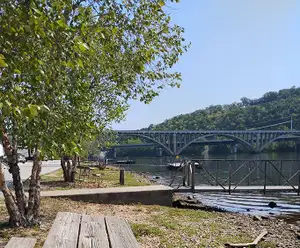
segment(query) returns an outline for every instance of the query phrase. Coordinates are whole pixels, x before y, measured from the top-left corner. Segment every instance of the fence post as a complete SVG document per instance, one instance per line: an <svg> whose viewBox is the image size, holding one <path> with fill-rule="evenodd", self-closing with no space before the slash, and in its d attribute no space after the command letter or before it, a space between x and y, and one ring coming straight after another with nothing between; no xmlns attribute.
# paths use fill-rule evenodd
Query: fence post
<svg viewBox="0 0 300 248"><path fill-rule="evenodd" d="M186 184L186 170L187 166L186 162L184 162L183 173L184 173L183 178L183 185L185 188Z"/></svg>
<svg viewBox="0 0 300 248"><path fill-rule="evenodd" d="M229 161L229 178L228 183L229 181L228 191L230 195L231 193L231 164Z"/></svg>
<svg viewBox="0 0 300 248"><path fill-rule="evenodd" d="M120 169L120 185L124 185L125 180L123 179L125 179L124 176L125 172L124 174L124 169Z"/></svg>
<svg viewBox="0 0 300 248"><path fill-rule="evenodd" d="M187 167L187 185L190 186L191 186L191 163L193 162L190 162Z"/></svg>
<svg viewBox="0 0 300 248"><path fill-rule="evenodd" d="M283 165L283 161L281 160L280 168L279 179L279 185L281 185L282 169Z"/></svg>
<svg viewBox="0 0 300 248"><path fill-rule="evenodd" d="M265 161L264 166L264 194L266 194L267 179L267 161Z"/></svg>
<svg viewBox="0 0 300 248"><path fill-rule="evenodd" d="M192 178L191 182L191 186L192 192L195 192L195 162L192 162L192 176L191 180Z"/></svg>
<svg viewBox="0 0 300 248"><path fill-rule="evenodd" d="M218 183L218 176L219 172L218 174L219 165L219 161L217 161L216 166L216 180L215 184L217 187Z"/></svg>
<svg viewBox="0 0 300 248"><path fill-rule="evenodd" d="M248 179L248 187L250 184L250 175L249 175L251 170L250 167L250 161L248 161L248 176L249 174Z"/></svg>

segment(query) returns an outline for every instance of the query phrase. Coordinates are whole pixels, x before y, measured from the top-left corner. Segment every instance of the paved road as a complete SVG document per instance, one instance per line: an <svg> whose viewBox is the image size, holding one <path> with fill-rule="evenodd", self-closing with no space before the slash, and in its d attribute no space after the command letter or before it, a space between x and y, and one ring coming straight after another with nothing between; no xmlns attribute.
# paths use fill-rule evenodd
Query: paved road
<svg viewBox="0 0 300 248"><path fill-rule="evenodd" d="M55 160L51 161L43 161L42 166L41 174L45 174L56 170L60 168L60 160ZM19 164L20 168L20 171L21 177L24 181L25 180L29 178L31 174L32 165L33 163L32 161L28 161L28 162ZM7 168L4 168L4 171L5 177L8 187L12 187L12 178L10 173L9 173ZM0 198L4 197L3 196L2 192L0 190Z"/></svg>
<svg viewBox="0 0 300 248"><path fill-rule="evenodd" d="M56 170L60 168L60 160L54 160L52 161L43 161L42 165L42 169L41 174L45 174ZM29 161L25 163L19 163L20 169L21 178L24 180L28 179L30 177L31 173L32 166L33 162L31 161ZM11 174L9 173L7 168L5 168L5 177L8 182L12 180Z"/></svg>

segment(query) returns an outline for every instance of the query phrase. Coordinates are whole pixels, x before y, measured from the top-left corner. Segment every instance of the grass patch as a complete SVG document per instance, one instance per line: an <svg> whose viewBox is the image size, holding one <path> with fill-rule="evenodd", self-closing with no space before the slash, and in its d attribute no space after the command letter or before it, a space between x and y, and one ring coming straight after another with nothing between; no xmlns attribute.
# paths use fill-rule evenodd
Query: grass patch
<svg viewBox="0 0 300 248"><path fill-rule="evenodd" d="M68 183L63 181L63 173L62 169L46 174L41 176L41 182L42 190L66 190L76 188L96 188L101 187L99 188L114 187L120 187L119 180L119 170L114 167L106 167L105 169L101 169L95 168L91 173L89 178L87 177L81 178L79 181L79 169L75 179L75 183ZM150 182L144 177L135 173L125 172L125 186L143 186L150 185ZM100 179L92 176L92 174L100 174Z"/></svg>
<svg viewBox="0 0 300 248"><path fill-rule="evenodd" d="M164 227L167 229L175 230L178 229L179 226L178 223L175 223L174 220L171 219L166 216L156 215L155 214L152 218L154 223L157 223L157 225Z"/></svg>
<svg viewBox="0 0 300 248"><path fill-rule="evenodd" d="M136 237L139 238L142 236L162 236L164 235L164 231L162 231L159 227L148 225L150 224L132 223L131 226L133 232Z"/></svg>
<svg viewBox="0 0 300 248"><path fill-rule="evenodd" d="M276 243L272 242L263 241L259 244L259 248L276 248L277 247Z"/></svg>

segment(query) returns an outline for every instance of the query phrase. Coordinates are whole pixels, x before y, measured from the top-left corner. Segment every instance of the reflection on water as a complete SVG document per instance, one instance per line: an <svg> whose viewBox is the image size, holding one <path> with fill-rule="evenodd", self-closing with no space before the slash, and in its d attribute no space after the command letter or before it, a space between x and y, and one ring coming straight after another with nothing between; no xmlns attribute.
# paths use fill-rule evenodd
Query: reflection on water
<svg viewBox="0 0 300 248"><path fill-rule="evenodd" d="M236 160L229 163L219 163L218 166L216 161L211 161L202 163L206 170L196 169L196 185L215 185L219 182L224 183L228 183L229 169L230 167L231 173L235 172L231 179L231 185L262 185L266 179L268 185L287 185L288 178L293 185L298 186L299 178L300 161L290 161L293 160L300 160L300 155L295 153L273 153L271 154L263 153L261 154L238 154L206 156L200 157L206 159L229 159ZM258 215L300 213L300 197L295 193L287 193L269 194L265 195L252 193L234 193L230 194L221 193L208 193L194 194L194 197L206 204L212 206L216 206L224 209L230 211L254 214ZM174 177L176 172L168 169L166 165L169 158L136 158L136 165L124 165L127 171L141 172L146 174L150 178L154 180L158 183L168 185ZM239 160L290 160L282 163L279 161L272 161L272 164L259 164L255 161L249 162L237 161ZM182 173L177 172L173 185L175 187L182 182ZM271 209L268 205L271 201L276 202L277 207ZM205 171L209 171L215 178L213 178ZM264 173L265 167L267 170L267 178ZM251 175L244 179L251 170ZM283 176L280 176L279 170Z"/></svg>

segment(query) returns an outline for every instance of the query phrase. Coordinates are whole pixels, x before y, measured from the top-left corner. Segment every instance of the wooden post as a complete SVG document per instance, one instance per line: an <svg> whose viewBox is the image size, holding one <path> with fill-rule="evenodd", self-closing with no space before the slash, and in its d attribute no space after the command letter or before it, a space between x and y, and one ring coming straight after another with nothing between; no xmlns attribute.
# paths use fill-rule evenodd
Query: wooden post
<svg viewBox="0 0 300 248"><path fill-rule="evenodd" d="M216 180L215 184L217 187L218 183L218 173L219 175L218 171L219 167L219 163L217 160L216 169Z"/></svg>
<svg viewBox="0 0 300 248"><path fill-rule="evenodd" d="M298 165L298 192L297 193L299 197L300 194L300 162Z"/></svg>
<svg viewBox="0 0 300 248"><path fill-rule="evenodd" d="M191 186L192 192L195 192L195 162L192 162L192 176L191 180L192 178L191 182Z"/></svg>
<svg viewBox="0 0 300 248"><path fill-rule="evenodd" d="M125 179L124 176L125 172L124 174L124 169L120 169L120 185L124 185L125 180L123 179Z"/></svg>
<svg viewBox="0 0 300 248"><path fill-rule="evenodd" d="M228 179L229 184L228 189L230 195L231 193L231 175L232 177L231 172L231 164L229 161L229 181Z"/></svg>
<svg viewBox="0 0 300 248"><path fill-rule="evenodd" d="M265 161L264 166L264 194L266 194L267 179L267 161Z"/></svg>
<svg viewBox="0 0 300 248"><path fill-rule="evenodd" d="M279 179L279 185L281 185L282 169L283 165L283 161L281 160L280 168Z"/></svg>

